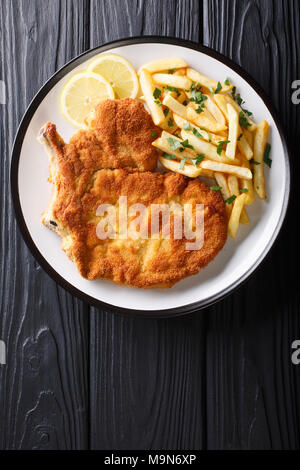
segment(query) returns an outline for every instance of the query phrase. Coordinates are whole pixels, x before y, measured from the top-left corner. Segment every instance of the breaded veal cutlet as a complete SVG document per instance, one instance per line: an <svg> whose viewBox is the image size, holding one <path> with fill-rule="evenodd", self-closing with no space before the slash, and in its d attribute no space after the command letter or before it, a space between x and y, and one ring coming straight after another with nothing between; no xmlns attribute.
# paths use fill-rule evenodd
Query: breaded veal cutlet
<svg viewBox="0 0 300 470"><path fill-rule="evenodd" d="M62 248L75 264L83 277L90 280L105 279L120 284L141 288L170 287L183 278L197 273L211 261L222 248L227 238L227 218L224 201L219 191L212 191L200 179L190 180L179 174L146 171L155 170L157 163L157 151L151 144L154 138L149 135L158 130L153 124L150 116L139 101L131 99L107 100L97 106L91 130L81 130L74 135L67 145L57 133L55 124L47 123L40 131L39 140L46 145L50 158L50 180L53 184L53 193L48 207L42 216L42 222L48 227L56 231L62 238ZM128 207L137 203L142 203L149 209L152 204L187 204L204 204L204 244L200 250L186 250L186 239L174 239L171 216L171 239L140 238L136 239L99 239L96 231L100 218L95 214L100 204L110 204L117 208L119 196L126 196Z"/></svg>

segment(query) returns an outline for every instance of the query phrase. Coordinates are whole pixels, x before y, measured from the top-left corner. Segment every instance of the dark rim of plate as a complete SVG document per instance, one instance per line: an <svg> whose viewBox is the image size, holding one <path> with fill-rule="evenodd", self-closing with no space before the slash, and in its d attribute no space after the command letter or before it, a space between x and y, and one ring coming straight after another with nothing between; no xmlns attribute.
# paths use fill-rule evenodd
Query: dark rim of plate
<svg viewBox="0 0 300 470"><path fill-rule="evenodd" d="M49 79L32 100L24 115L17 132L12 150L11 171L11 189L14 208L19 228L28 247L33 255L45 271L60 285L75 296L100 309L123 315L163 318L188 314L212 305L234 291L253 274L269 252L280 232L287 212L290 193L290 169L289 152L284 130L277 113L270 99L254 79L237 64L223 55L209 48L187 40L156 36L143 36L139 37L126 38L110 42L87 51L73 59L60 69ZM76 288L62 277L55 270L45 259L33 241L26 224L21 208L18 183L19 160L23 142L27 129L36 110L49 91L67 74L82 63L88 60L97 54L114 48L142 43L159 43L180 46L198 51L218 60L232 69L237 73L255 90L271 113L280 134L284 150L286 170L285 195L279 221L273 234L262 254L241 278L219 293L204 300L179 307L161 310L138 310L118 307L101 301Z"/></svg>

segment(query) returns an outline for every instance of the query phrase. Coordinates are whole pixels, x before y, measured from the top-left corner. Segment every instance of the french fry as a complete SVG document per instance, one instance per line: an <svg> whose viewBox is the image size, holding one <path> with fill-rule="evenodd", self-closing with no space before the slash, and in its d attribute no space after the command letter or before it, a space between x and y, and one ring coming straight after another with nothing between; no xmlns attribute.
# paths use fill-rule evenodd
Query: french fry
<svg viewBox="0 0 300 470"><path fill-rule="evenodd" d="M222 112L225 117L227 123L229 119L228 113L227 106L229 104L234 107L239 114L242 110L240 106L232 99L230 95L224 95L218 94L214 95L214 99L217 105ZM239 150L249 159L251 160L253 153L250 147L249 149L249 144L246 140L244 134L238 143ZM248 121L250 125L249 130L243 129L241 131L239 127L239 135L246 132L254 131L257 125L247 116Z"/></svg>
<svg viewBox="0 0 300 470"><path fill-rule="evenodd" d="M250 170L246 168L239 166L230 165L225 163L221 163L210 160L205 160L200 163L200 167L211 170L215 172L220 172L225 173L232 174L240 178L245 178L243 179L251 180L252 178L252 174Z"/></svg>
<svg viewBox="0 0 300 470"><path fill-rule="evenodd" d="M244 136L246 130L244 128L243 133L239 125L238 130L239 137L242 133L243 134L241 138L238 140L237 144L238 148L243 155L249 160L253 157L253 152L248 142L248 139L246 139L245 134ZM249 134L253 135L252 133L248 131L250 133Z"/></svg>
<svg viewBox="0 0 300 470"><path fill-rule="evenodd" d="M179 173L192 178L195 178L203 174L203 170L202 169L192 165L186 163L183 168L180 168L180 162L178 162L174 160L170 160L162 156L159 156L159 160L162 165L169 170Z"/></svg>
<svg viewBox="0 0 300 470"><path fill-rule="evenodd" d="M165 131L163 131L160 137L153 142L152 143L153 146L157 148L166 153L174 155L179 159L185 159L183 158L193 159L197 157L197 156L196 152L192 149L185 149L181 152L178 150L173 150L170 143L168 139L172 139L172 142L177 141L180 143L182 140L171 134Z"/></svg>
<svg viewBox="0 0 300 470"><path fill-rule="evenodd" d="M229 175L227 179L229 191L230 191L230 196L236 195L235 196L237 197L239 194L239 188L238 181L237 177L233 175Z"/></svg>
<svg viewBox="0 0 300 470"><path fill-rule="evenodd" d="M186 68L179 68L181 69L177 69L174 73L174 75L183 76L187 75L186 74Z"/></svg>
<svg viewBox="0 0 300 470"><path fill-rule="evenodd" d="M201 113L202 117L206 117L209 120L216 124L216 120L215 119L206 106L204 104L204 106ZM190 102L187 104L187 108L189 108L197 112L198 106L199 105L194 102ZM199 114L198 112L197 114ZM206 101L205 102L206 104Z"/></svg>
<svg viewBox="0 0 300 470"><path fill-rule="evenodd" d="M242 211L245 203L246 195L244 194L240 194L235 200L233 204L233 208L229 219L228 226L228 234L233 238L235 238L238 231L241 214Z"/></svg>
<svg viewBox="0 0 300 470"><path fill-rule="evenodd" d="M172 134L175 133L178 128L175 122L173 117L173 113L169 110L168 114L165 117L164 121L160 124L160 128Z"/></svg>
<svg viewBox="0 0 300 470"><path fill-rule="evenodd" d="M182 130L181 135L184 140L188 139L189 143L193 146L197 153L204 153L206 158L213 160L217 162L226 163L235 163L239 165L240 161L236 159L228 159L226 156L224 151L221 152L221 155L217 154L217 147L199 138L190 132Z"/></svg>
<svg viewBox="0 0 300 470"><path fill-rule="evenodd" d="M254 137L254 136L253 132L250 131L246 129L243 129L243 134L246 139L248 144L253 151Z"/></svg>
<svg viewBox="0 0 300 470"><path fill-rule="evenodd" d="M212 97L214 95L210 94L205 94L205 95L207 98L206 102L205 100L205 105L208 110L217 122L221 125L226 126L226 122L225 118L223 114L220 110L219 108L214 101Z"/></svg>
<svg viewBox="0 0 300 470"><path fill-rule="evenodd" d="M241 189L245 189L248 191L244 193L246 194L246 200L245 205L250 205L254 202L255 196L252 180L240 179L240 185ZM250 169L250 164L248 160L244 157L241 155L242 162L242 166L246 168Z"/></svg>
<svg viewBox="0 0 300 470"><path fill-rule="evenodd" d="M228 185L229 191L231 196L234 196L238 197L240 193L239 188L238 178L237 177L233 175L229 175L228 178ZM240 218L240 222L245 225L249 225L250 221L247 213L246 212L245 208L243 208L241 214Z"/></svg>
<svg viewBox="0 0 300 470"><path fill-rule="evenodd" d="M214 179L214 172L210 170L207 170L202 168L202 171L201 176L212 179Z"/></svg>
<svg viewBox="0 0 300 470"><path fill-rule="evenodd" d="M254 166L253 164L254 172L254 187L256 192L261 199L265 199L266 197L265 187L264 172L264 153L267 141L269 126L266 120L260 122L257 126L254 138Z"/></svg>
<svg viewBox="0 0 300 470"><path fill-rule="evenodd" d="M250 225L250 220L245 208L243 208L241 214L240 218L240 222L244 225Z"/></svg>
<svg viewBox="0 0 300 470"><path fill-rule="evenodd" d="M220 94L216 94L215 96L214 94L214 100L218 107L221 111L225 118L227 123L229 121L228 117L227 104L228 104L224 95Z"/></svg>
<svg viewBox="0 0 300 470"><path fill-rule="evenodd" d="M166 71L174 69L179 69L187 67L187 63L182 59L178 58L171 58L169 59L162 59L145 64L139 69L138 73L140 76L140 74L142 70L146 70L151 73L154 73L162 71Z"/></svg>
<svg viewBox="0 0 300 470"><path fill-rule="evenodd" d="M229 121L229 126L228 139L229 141L226 147L226 156L230 159L234 159L235 157L237 143L238 133L239 124L238 115L237 111L229 104L227 104L227 109Z"/></svg>
<svg viewBox="0 0 300 470"><path fill-rule="evenodd" d="M159 125L164 121L165 117L161 106L156 103L153 94L155 87L152 78L150 74L147 70L142 70L140 74L140 84L148 107L153 120L154 124Z"/></svg>
<svg viewBox="0 0 300 470"><path fill-rule="evenodd" d="M218 135L217 133L216 135L218 138L220 142L220 138L221 137L223 137L223 139L221 139L222 140L227 140L228 134L228 132L226 131L218 131Z"/></svg>
<svg viewBox="0 0 300 470"><path fill-rule="evenodd" d="M213 133L217 133L220 131L226 130L226 126L221 125L219 124L214 120L208 119L205 115L204 113L197 114L195 110L190 107L187 106L186 113L186 117L182 116L183 117L188 120L191 121L197 125L204 128L208 131L215 132Z"/></svg>
<svg viewBox="0 0 300 470"><path fill-rule="evenodd" d="M221 193L223 197L224 201L228 200L230 196L230 192L228 187L227 180L223 173L216 172L214 175L216 181L218 185L221 189ZM232 203L226 203L226 209L228 216L230 216L232 209Z"/></svg>
<svg viewBox="0 0 300 470"><path fill-rule="evenodd" d="M172 74L167 74L157 73L152 75L154 82L161 85L166 85L180 89L188 89L191 87L192 83L187 77L183 76L176 76Z"/></svg>
<svg viewBox="0 0 300 470"><path fill-rule="evenodd" d="M187 73L187 77L191 79L192 81L197 82L202 86L207 87L205 88L211 89L215 92L218 86L218 82L207 77L201 74L195 70L191 68L187 68L186 75ZM232 84L228 85L221 83L221 87L222 87L219 93L226 93L232 89L233 85Z"/></svg>
<svg viewBox="0 0 300 470"><path fill-rule="evenodd" d="M196 154L190 154L192 153L186 151L182 152L182 153L177 150L172 150L172 149L167 141L161 138L159 138L152 142L152 145L167 154L177 156L175 157L181 160L185 158L191 159L196 158Z"/></svg>
<svg viewBox="0 0 300 470"><path fill-rule="evenodd" d="M173 116L174 120L176 124L180 129L184 129L184 126L190 126L192 131L193 127L194 129L201 134L203 139L215 145L216 146L219 144L220 140L220 135L217 135L213 133L211 133L202 128L197 127L196 125L184 119L180 116L174 113Z"/></svg>
<svg viewBox="0 0 300 470"><path fill-rule="evenodd" d="M183 90L179 90L180 92L179 96L176 92L172 91L164 90L163 95L165 98L168 94L169 95L175 99L180 103L182 104L185 100L186 102L186 95L184 91Z"/></svg>
<svg viewBox="0 0 300 470"><path fill-rule="evenodd" d="M256 129L256 125L252 119L247 116L239 104L228 94L226 95L224 95L225 101L226 99L227 104L231 104L236 110L238 113L243 112L247 118L249 125L248 129L251 131L253 131Z"/></svg>
<svg viewBox="0 0 300 470"><path fill-rule="evenodd" d="M167 94L164 99L163 102L163 104L173 111L175 113L179 115L185 119L187 119L187 107L180 103L174 98L169 94Z"/></svg>

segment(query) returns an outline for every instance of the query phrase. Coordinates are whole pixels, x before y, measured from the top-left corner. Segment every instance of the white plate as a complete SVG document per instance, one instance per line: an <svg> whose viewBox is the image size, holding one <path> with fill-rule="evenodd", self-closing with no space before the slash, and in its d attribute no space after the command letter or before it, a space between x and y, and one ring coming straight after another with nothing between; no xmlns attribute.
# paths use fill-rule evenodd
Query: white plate
<svg viewBox="0 0 300 470"><path fill-rule="evenodd" d="M13 200L18 221L25 240L38 261L54 279L74 294L97 306L103 307L103 302L118 312L148 314L165 316L183 314L203 307L216 301L234 289L252 273L267 254L275 240L283 222L287 207L290 187L290 173L288 155L281 127L268 99L253 80L234 63L211 50L186 41L152 37L128 39L108 44L83 54L65 66L51 78L39 92L29 107L20 126L15 142L12 160L11 176ZM59 96L64 83L75 71L85 68L90 60L96 55L107 51L126 57L137 70L143 63L161 58L174 57L181 57L191 66L214 79L223 81L228 77L233 81L244 100L246 108L252 111L257 122L265 118L270 124L270 142L272 146L272 170L266 169L266 187L268 198L265 202L257 198L254 204L247 209L251 220L251 226L241 226L236 240L228 239L225 246L212 263L197 275L185 279L170 289L161 290L157 289L143 290L119 286L107 281L87 281L80 276L75 267L62 250L60 238L41 224L40 215L47 205L50 197L51 187L47 181L48 173L48 161L43 149L36 139L39 130L46 121L54 122L66 142L76 131L61 115L59 107Z"/></svg>

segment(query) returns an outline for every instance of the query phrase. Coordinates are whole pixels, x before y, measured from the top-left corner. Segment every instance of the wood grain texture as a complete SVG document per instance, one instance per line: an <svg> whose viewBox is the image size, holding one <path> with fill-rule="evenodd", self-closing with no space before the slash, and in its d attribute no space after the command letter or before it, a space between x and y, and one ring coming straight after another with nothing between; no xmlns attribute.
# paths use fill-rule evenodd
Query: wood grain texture
<svg viewBox="0 0 300 470"><path fill-rule="evenodd" d="M207 414L208 448L242 449L294 449L300 447L299 420L300 404L299 400L300 382L299 372L291 362L291 342L300 336L299 323L300 304L297 280L298 276L299 256L296 248L298 235L295 229L295 213L299 213L299 189L294 187L290 213L280 237L269 258L246 285L214 308L209 310L209 319L207 343ZM299 48L300 40L299 17L299 1L242 0L220 2L216 0L205 0L204 5L204 43L230 57L246 69L256 79L269 95L280 113L288 133L289 141L292 148L299 136L300 108L291 103L291 83L300 76ZM294 150L292 154L294 166L299 167L298 157Z"/></svg>
<svg viewBox="0 0 300 470"><path fill-rule="evenodd" d="M10 152L17 126L32 97L50 76L67 61L89 47L85 29L86 1L75 2L46 0L39 2L32 0L13 1L7 0L0 3L0 34L1 78L6 81L7 105L1 107L1 255L0 260L1 282L1 303L0 336L7 344L7 366L0 366L0 449L56 449L87 448L88 444L88 353L88 308L56 285L42 270L29 253L16 227L10 194L9 179Z"/></svg>
<svg viewBox="0 0 300 470"><path fill-rule="evenodd" d="M203 317L199 315L171 321L163 320L127 319L100 312L94 310L93 315L94 327L91 336L91 414L93 418L91 422L91 447L100 449L198 449L203 447L204 432L203 393L205 371L203 362L205 341L203 335Z"/></svg>

